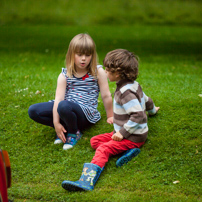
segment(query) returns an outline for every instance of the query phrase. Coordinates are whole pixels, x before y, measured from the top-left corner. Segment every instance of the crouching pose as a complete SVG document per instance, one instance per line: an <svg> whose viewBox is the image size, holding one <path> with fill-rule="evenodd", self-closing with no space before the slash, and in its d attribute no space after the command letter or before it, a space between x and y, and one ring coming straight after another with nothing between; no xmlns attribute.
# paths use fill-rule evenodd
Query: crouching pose
<svg viewBox="0 0 202 202"><path fill-rule="evenodd" d="M98 122L101 118L100 112L98 110L98 97L100 92L107 115L107 122L111 124L113 119L112 100L111 93L110 93L106 75L104 70L101 65L97 65L97 57L96 46L89 34L77 34L71 41L66 56L66 68L62 68L62 72L58 76L56 92L54 101L34 104L30 106L28 111L30 118L37 122L54 128L56 133L56 137L54 144L64 143L63 148L65 150L73 148L82 135L82 131Z"/></svg>
<svg viewBox="0 0 202 202"><path fill-rule="evenodd" d="M93 190L94 186L105 166L111 156L123 153L123 155L117 160L116 165L118 168L129 161L140 152L140 148L146 141L148 132L147 113L150 115L155 115L159 109L159 107L155 107L154 103L150 97L146 96L138 82L136 80L138 73L138 61L136 56L132 53L123 49L117 49L108 53L103 61L109 81L116 82L116 89L114 95L114 104L113 108L114 112L113 120L114 130L113 132L98 135L91 138L91 147L96 150L94 157L90 163L85 163L84 165L82 174L79 180L75 182L71 181L63 181L62 186L64 189L72 191L89 190Z"/></svg>

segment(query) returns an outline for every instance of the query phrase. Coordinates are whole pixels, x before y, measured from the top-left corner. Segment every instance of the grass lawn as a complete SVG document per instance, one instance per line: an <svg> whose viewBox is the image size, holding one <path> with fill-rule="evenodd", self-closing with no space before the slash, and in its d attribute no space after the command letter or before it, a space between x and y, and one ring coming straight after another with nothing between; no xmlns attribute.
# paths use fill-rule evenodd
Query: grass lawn
<svg viewBox="0 0 202 202"><path fill-rule="evenodd" d="M191 201L202 201L201 181L202 177L202 127L201 123L202 85L202 27L174 26L152 26L146 25L140 26L136 25L132 26L52 26L39 25L33 26L5 25L0 27L0 113L1 117L0 126L0 148L8 151L11 163L12 175L12 187L8 190L9 198L17 202L58 201L106 201L110 202L135 201ZM136 53L140 58L140 74L137 80L142 86L145 93L153 99L156 105L162 107L156 117L149 117L149 134L147 142L141 149L141 153L126 165L120 168L116 168L115 164L117 157L111 158L92 192L67 192L61 186L62 180L78 180L81 174L84 162L90 162L94 154L89 142L92 136L113 130L113 126L106 124L106 116L102 102L99 97L99 109L103 119L90 129L85 131L83 137L73 149L66 151L62 151L62 145L53 145L55 134L53 129L36 123L29 119L27 111L29 106L34 103L47 101L54 98L57 78L64 64L65 55L70 41L73 36L82 32L88 32L95 41L101 65L106 53L112 49L125 48ZM115 84L110 82L110 89L112 93L115 89ZM175 185L173 181L180 181Z"/></svg>
<svg viewBox="0 0 202 202"><path fill-rule="evenodd" d="M173 25L196 25L201 26L202 24L201 17L202 19L202 14L201 10L202 4L201 0L177 0L173 1L169 0L126 0L128 1L120 0L119 1L113 0L85 0L87 1L77 0L72 1L64 0L57 0L53 1L45 0L22 0L18 1L14 0L2 0L0 3L0 25L11 24L45 24L76 25L80 26L93 25L128 25L130 26L138 23L143 24L158 24L162 25L166 24Z"/></svg>

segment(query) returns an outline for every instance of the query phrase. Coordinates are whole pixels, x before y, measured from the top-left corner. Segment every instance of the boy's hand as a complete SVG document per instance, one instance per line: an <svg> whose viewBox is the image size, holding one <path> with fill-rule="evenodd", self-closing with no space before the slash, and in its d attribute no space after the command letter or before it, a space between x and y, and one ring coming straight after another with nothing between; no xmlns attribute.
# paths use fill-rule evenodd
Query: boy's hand
<svg viewBox="0 0 202 202"><path fill-rule="evenodd" d="M107 117L107 123L112 124L113 124L113 117L109 117L108 119Z"/></svg>
<svg viewBox="0 0 202 202"><path fill-rule="evenodd" d="M160 108L161 107L156 107L155 105L155 111L157 112L153 113L148 113L149 116L155 116L156 115Z"/></svg>
<svg viewBox="0 0 202 202"><path fill-rule="evenodd" d="M156 113L157 113L160 108L161 107L156 107L155 105Z"/></svg>
<svg viewBox="0 0 202 202"><path fill-rule="evenodd" d="M120 141L124 138L123 137L120 132L117 132L114 134L113 135L111 138L115 141Z"/></svg>

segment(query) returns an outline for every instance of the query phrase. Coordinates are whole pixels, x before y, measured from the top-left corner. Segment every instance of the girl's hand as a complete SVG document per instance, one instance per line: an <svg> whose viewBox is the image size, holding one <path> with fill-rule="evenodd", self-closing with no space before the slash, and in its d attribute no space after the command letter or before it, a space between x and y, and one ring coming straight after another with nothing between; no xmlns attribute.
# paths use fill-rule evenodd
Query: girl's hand
<svg viewBox="0 0 202 202"><path fill-rule="evenodd" d="M66 139L65 135L63 134L67 132L63 126L63 125L59 123L54 125L55 126L55 130L58 137L59 138L65 143Z"/></svg>
<svg viewBox="0 0 202 202"><path fill-rule="evenodd" d="M113 135L111 138L115 141L120 141L124 138L123 137L120 132L117 132L114 134Z"/></svg>
<svg viewBox="0 0 202 202"><path fill-rule="evenodd" d="M107 123L112 124L113 124L113 117L109 117L108 119L107 117Z"/></svg>

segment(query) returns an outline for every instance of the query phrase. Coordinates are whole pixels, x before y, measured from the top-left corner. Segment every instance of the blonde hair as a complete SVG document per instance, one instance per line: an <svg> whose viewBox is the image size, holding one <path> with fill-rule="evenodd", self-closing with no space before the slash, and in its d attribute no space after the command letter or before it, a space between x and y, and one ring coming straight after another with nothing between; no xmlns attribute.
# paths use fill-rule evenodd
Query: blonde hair
<svg viewBox="0 0 202 202"><path fill-rule="evenodd" d="M95 77L97 76L97 59L96 46L92 38L87 34L82 33L77 35L71 40L66 56L66 61L67 75L68 77L72 77L76 72L74 57L76 53L84 54L88 55L92 55L92 57L87 69L90 74Z"/></svg>

